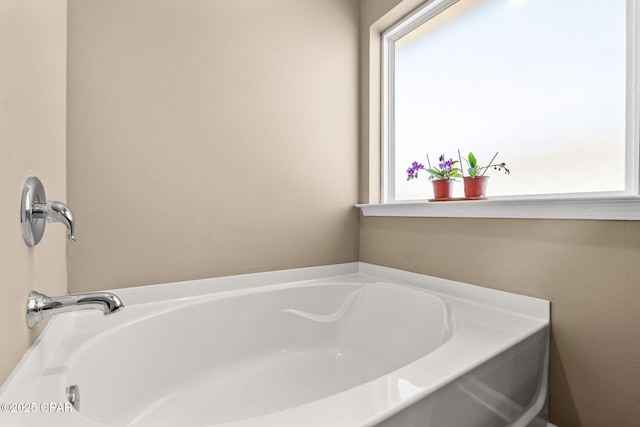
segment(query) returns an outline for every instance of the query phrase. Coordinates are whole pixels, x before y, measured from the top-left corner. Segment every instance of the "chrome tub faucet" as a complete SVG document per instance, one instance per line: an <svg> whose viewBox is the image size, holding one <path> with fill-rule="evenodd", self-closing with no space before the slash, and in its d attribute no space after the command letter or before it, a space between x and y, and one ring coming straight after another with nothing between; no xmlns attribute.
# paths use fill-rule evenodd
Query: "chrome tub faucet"
<svg viewBox="0 0 640 427"><path fill-rule="evenodd" d="M75 222L71 209L64 203L57 201L47 201L42 183L36 176L29 176L24 184L21 203L21 227L24 240L28 247L34 247L42 238L46 223L57 222L64 224L67 229L67 236L70 241L75 241ZM49 297L33 290L28 297L27 308L27 324L30 329L45 318L55 314L85 309L99 309L106 315L122 310L125 306L117 295L106 292L100 292L73 294L56 297Z"/></svg>
<svg viewBox="0 0 640 427"><path fill-rule="evenodd" d="M102 311L106 315L117 312L123 309L124 305L118 296L114 294L106 292L98 292L74 294L56 297L49 297L33 290L29 296L27 304L27 324L30 329L40 321L55 314L85 309L97 309Z"/></svg>

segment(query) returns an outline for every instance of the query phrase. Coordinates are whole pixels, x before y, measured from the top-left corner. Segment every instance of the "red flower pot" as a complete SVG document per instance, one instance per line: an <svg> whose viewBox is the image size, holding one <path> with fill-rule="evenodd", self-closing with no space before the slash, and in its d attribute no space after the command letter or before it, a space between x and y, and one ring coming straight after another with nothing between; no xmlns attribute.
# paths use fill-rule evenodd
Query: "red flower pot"
<svg viewBox="0 0 640 427"><path fill-rule="evenodd" d="M489 177L485 176L477 176L474 178L468 177L464 177L464 187L465 197L469 198L476 197L485 197L486 191L487 181Z"/></svg>
<svg viewBox="0 0 640 427"><path fill-rule="evenodd" d="M433 180L432 183L433 183L434 197L436 199L444 199L451 198L452 190L452 186L454 181L449 179L442 179L438 180Z"/></svg>

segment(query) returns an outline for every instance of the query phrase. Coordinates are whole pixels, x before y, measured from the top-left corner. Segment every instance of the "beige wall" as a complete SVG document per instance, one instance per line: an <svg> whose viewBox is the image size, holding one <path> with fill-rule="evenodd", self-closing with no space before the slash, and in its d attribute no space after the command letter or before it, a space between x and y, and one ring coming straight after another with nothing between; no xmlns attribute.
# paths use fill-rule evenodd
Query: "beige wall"
<svg viewBox="0 0 640 427"><path fill-rule="evenodd" d="M47 196L51 199L64 201L66 196L65 180L66 0L0 0L0 170L0 198L6 205L0 212L0 254L2 277L0 284L0 336L0 384L4 381L41 330L42 324L31 332L26 325L26 300L31 289L50 294L66 294L65 228L58 224L48 226L40 244L29 249L23 241L20 225L19 209L23 183L29 175L36 175L43 181Z"/></svg>
<svg viewBox="0 0 640 427"><path fill-rule="evenodd" d="M636 426L640 416L640 331L640 311L637 306L640 299L640 223L636 221L597 221L401 218L368 218L361 219L361 261L368 262L546 299L552 301L552 340L550 360L550 403L551 421L560 427L583 426Z"/></svg>
<svg viewBox="0 0 640 427"><path fill-rule="evenodd" d="M366 262L457 280L506 291L549 299L552 303L552 337L550 361L550 420L559 426L616 427L637 426L640 419L640 226L638 221L507 220L491 219L399 218L361 218L360 239L360 260ZM362 0L362 57L361 86L370 92L362 95L362 129L371 129L370 137L363 130L362 143L360 201L376 200L379 189L378 143L376 132L379 113L379 84L377 54L380 32L421 1L414 0ZM396 9L379 19L397 5Z"/></svg>
<svg viewBox="0 0 640 427"><path fill-rule="evenodd" d="M77 243L69 248L69 290L84 291L352 261L358 260L358 213L353 205L357 199L358 125L358 40L359 6L358 0L206 0L88 1L70 0L68 20L68 197L77 219Z"/></svg>

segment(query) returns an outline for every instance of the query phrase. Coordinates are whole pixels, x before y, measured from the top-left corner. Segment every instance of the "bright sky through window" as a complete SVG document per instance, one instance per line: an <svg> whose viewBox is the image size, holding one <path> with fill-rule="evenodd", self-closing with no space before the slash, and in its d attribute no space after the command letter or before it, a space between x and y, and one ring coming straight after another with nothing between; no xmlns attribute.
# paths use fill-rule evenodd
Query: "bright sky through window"
<svg viewBox="0 0 640 427"><path fill-rule="evenodd" d="M457 149L464 155L472 150L481 164L488 162L496 151L501 152L496 160L506 162L512 173L505 176L491 170L490 192L492 196L625 191L626 6L624 0L461 0L395 42L394 123L395 165L394 163L395 200L426 199L431 193L425 174L420 179L406 182L406 170L413 160L426 164L426 153L435 164L440 154L457 159ZM462 184L457 189L461 197Z"/></svg>

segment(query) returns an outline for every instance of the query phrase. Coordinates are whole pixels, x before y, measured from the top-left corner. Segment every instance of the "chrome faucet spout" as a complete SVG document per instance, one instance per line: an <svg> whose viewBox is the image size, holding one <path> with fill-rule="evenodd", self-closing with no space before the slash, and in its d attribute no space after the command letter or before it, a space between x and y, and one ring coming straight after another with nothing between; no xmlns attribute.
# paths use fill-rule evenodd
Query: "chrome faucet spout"
<svg viewBox="0 0 640 427"><path fill-rule="evenodd" d="M27 307L27 325L31 328L45 318L56 314L84 309L96 309L100 310L106 315L122 310L124 305L118 296L114 294L106 292L100 292L73 294L56 297L49 297L38 292L32 291L29 296Z"/></svg>

